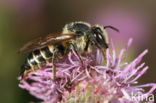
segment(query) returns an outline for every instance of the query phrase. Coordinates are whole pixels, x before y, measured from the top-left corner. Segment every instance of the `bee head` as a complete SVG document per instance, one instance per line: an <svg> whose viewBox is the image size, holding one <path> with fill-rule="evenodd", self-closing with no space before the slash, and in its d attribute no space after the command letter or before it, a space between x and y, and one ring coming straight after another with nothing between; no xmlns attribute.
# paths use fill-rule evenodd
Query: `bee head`
<svg viewBox="0 0 156 103"><path fill-rule="evenodd" d="M90 24L87 24L89 23L78 21L80 22L73 22L65 25L64 29L63 27L63 31L64 35L66 33L74 33L78 36L80 36L86 34L86 32L90 30Z"/></svg>
<svg viewBox="0 0 156 103"><path fill-rule="evenodd" d="M92 27L91 30L91 42L97 46L98 48L102 49L103 48L107 49L109 46L108 47L109 41L108 40L108 36L106 32L103 27L99 26L100 25L96 25Z"/></svg>

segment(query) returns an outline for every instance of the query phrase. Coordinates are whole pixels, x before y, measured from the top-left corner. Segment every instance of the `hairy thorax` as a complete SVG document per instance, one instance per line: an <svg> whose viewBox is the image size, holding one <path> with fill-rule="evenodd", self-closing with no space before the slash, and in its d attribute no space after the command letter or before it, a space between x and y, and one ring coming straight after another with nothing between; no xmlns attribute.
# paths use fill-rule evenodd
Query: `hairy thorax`
<svg viewBox="0 0 156 103"><path fill-rule="evenodd" d="M77 49L77 50L80 54L83 53L86 47L87 43L86 44L87 39L86 41L85 37L78 37L80 38L76 38L75 40L72 40L72 42Z"/></svg>

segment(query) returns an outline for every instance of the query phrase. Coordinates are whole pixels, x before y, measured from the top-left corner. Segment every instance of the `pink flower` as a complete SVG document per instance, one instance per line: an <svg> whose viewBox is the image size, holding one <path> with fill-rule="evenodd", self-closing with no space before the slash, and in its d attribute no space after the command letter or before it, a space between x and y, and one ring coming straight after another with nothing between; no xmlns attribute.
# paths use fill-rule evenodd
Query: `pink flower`
<svg viewBox="0 0 156 103"><path fill-rule="evenodd" d="M75 102L82 103L109 103L107 102L116 103L137 103L144 100L151 95L156 88L156 84L154 83L145 84L141 85L137 85L137 79L141 77L145 73L149 66L145 66L145 63L139 64L142 58L148 51L147 49L142 53L134 60L130 63L123 61L122 57L125 52L132 42L131 38L125 48L121 50L119 56L116 55L115 49L113 44L111 41L111 48L107 50L106 54L107 60L104 60L105 65L101 65L102 61L102 54L98 49L96 55L90 54L83 56L84 67L82 67L80 62L75 56L70 53L63 63L57 63L56 82L53 81L52 71L51 64L43 69L37 70L28 74L25 81L21 81L19 85L20 87L29 91L31 95L32 95L39 99L43 100L43 103L71 103ZM143 87L151 87L150 91L145 92ZM143 98L137 99L138 97L143 95Z"/></svg>

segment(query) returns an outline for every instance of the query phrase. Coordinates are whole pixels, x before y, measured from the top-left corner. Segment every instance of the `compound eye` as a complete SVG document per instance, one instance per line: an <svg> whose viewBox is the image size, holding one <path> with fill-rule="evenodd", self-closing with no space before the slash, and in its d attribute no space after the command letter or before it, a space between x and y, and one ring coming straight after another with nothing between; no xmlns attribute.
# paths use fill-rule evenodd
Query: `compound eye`
<svg viewBox="0 0 156 103"><path fill-rule="evenodd" d="M102 30L101 32L100 28L94 28L93 31L93 35L96 40L97 43L102 47L108 48L108 46L106 42L104 36L103 38Z"/></svg>
<svg viewBox="0 0 156 103"><path fill-rule="evenodd" d="M96 28L95 30L94 28L93 36L95 37L98 42L100 42L102 40L103 42L104 39L102 35L102 31L98 28Z"/></svg>
<svg viewBox="0 0 156 103"><path fill-rule="evenodd" d="M95 37L97 42L100 44L101 44L106 41L104 39L101 35L102 34L94 34L94 38Z"/></svg>
<svg viewBox="0 0 156 103"><path fill-rule="evenodd" d="M103 36L102 38L101 34L94 34L94 35L97 40L98 41L103 40Z"/></svg>

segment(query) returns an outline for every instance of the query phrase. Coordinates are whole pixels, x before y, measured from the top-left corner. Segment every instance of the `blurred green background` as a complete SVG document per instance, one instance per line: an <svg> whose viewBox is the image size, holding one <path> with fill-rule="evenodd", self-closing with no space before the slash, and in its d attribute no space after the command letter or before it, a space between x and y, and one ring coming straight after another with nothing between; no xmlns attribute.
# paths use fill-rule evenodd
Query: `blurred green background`
<svg viewBox="0 0 156 103"><path fill-rule="evenodd" d="M128 38L133 37L134 41L132 47L130 48L134 55L129 58L134 59L137 55L147 48L149 49L149 53L143 59L150 68L145 75L140 78L140 84L154 82L156 82L156 64L155 66L156 58L156 44L155 40L156 36L156 0L63 0L4 0L0 0L0 62L0 103L27 103L30 101L36 101L36 99L29 95L29 93L23 90L18 87L18 82L17 78L19 73L20 65L25 61L26 54L22 55L15 54L17 50L24 44L28 41L42 35L45 35L52 32L56 32L61 31L63 26L67 23L74 21L85 21L94 24L108 25L112 25L120 29L120 34L108 29L109 37L111 38L117 43L116 47L127 42Z"/></svg>

